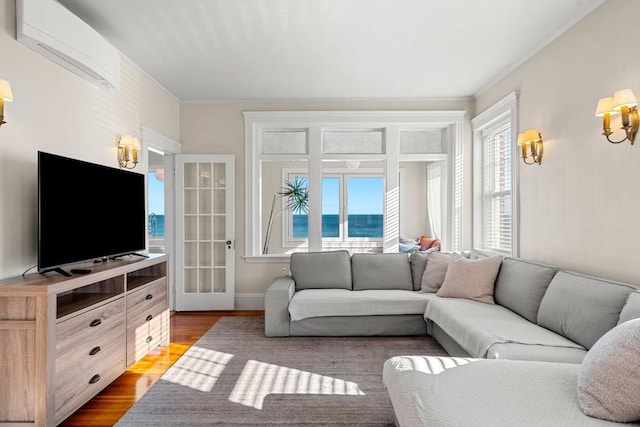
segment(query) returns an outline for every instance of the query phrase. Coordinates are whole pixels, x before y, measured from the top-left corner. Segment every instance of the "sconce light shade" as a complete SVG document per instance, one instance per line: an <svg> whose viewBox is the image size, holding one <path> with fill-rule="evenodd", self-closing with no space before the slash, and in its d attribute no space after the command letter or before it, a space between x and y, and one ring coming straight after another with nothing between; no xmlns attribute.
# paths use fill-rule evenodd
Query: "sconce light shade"
<svg viewBox="0 0 640 427"><path fill-rule="evenodd" d="M118 161L121 168L134 169L138 162L138 152L141 147L138 138L130 135L123 135L119 137L117 149L118 155Z"/></svg>
<svg viewBox="0 0 640 427"><path fill-rule="evenodd" d="M640 124L640 119L638 114L637 101L636 97L631 89L623 89L615 92L614 97L603 98L599 100L596 110L596 117L603 117L603 134L610 143L618 144L628 140L632 146ZM618 141L611 140L610 137L613 133L610 126L610 115L621 113L622 130L625 130L625 138Z"/></svg>
<svg viewBox="0 0 640 427"><path fill-rule="evenodd" d="M9 82L0 78L0 126L5 123L4 118L4 103L5 101L9 102L13 101L13 97L11 88Z"/></svg>
<svg viewBox="0 0 640 427"><path fill-rule="evenodd" d="M543 155L543 142L541 134L535 129L528 129L518 135L517 144L522 148L522 156L524 163L529 165L536 164L540 165ZM527 148L528 146L531 154L527 155ZM530 156L531 161L526 160Z"/></svg>
<svg viewBox="0 0 640 427"><path fill-rule="evenodd" d="M615 92L613 99L613 111L620 111L624 106L629 108L637 106L637 101L635 95L631 89L624 89Z"/></svg>
<svg viewBox="0 0 640 427"><path fill-rule="evenodd" d="M612 97L607 97L599 100L596 110L595 117L602 117L606 114L616 114L619 112L613 110L613 106L614 98Z"/></svg>

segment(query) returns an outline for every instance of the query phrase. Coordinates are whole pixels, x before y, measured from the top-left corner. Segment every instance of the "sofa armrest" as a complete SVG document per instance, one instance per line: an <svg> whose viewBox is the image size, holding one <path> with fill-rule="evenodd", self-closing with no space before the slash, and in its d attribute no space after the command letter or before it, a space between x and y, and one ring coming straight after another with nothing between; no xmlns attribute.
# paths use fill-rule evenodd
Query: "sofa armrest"
<svg viewBox="0 0 640 427"><path fill-rule="evenodd" d="M277 277L267 290L265 296L265 335L268 337L289 336L290 332L289 328L290 320L288 309L289 302L295 293L295 281L290 277Z"/></svg>

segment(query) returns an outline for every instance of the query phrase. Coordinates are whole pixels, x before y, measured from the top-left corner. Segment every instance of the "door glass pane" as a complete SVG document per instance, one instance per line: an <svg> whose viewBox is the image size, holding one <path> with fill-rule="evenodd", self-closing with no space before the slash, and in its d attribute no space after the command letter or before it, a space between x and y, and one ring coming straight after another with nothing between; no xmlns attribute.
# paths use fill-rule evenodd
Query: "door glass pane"
<svg viewBox="0 0 640 427"><path fill-rule="evenodd" d="M212 240L212 217L208 215L204 216L199 216L198 220L199 224L199 240Z"/></svg>
<svg viewBox="0 0 640 427"><path fill-rule="evenodd" d="M226 284L225 282L226 278L225 269L223 268L216 268L213 270L214 276L214 292L225 292L226 290Z"/></svg>
<svg viewBox="0 0 640 427"><path fill-rule="evenodd" d="M184 188L193 188L197 187L197 165L194 163L184 163Z"/></svg>
<svg viewBox="0 0 640 427"><path fill-rule="evenodd" d="M184 214L193 214L197 213L197 190L184 190Z"/></svg>
<svg viewBox="0 0 640 427"><path fill-rule="evenodd" d="M226 266L226 244L223 242L216 242L213 245L214 254L213 252L213 266Z"/></svg>
<svg viewBox="0 0 640 427"><path fill-rule="evenodd" d="M222 215L217 215L213 217L213 240L226 240L226 216Z"/></svg>
<svg viewBox="0 0 640 427"><path fill-rule="evenodd" d="M197 266L197 248L196 243L185 242L185 246L184 257L184 262L185 266L189 267L193 267Z"/></svg>
<svg viewBox="0 0 640 427"><path fill-rule="evenodd" d="M198 213L203 214L208 214L212 213L212 202L211 198L212 196L210 190L199 190Z"/></svg>
<svg viewBox="0 0 640 427"><path fill-rule="evenodd" d="M348 230L348 238L381 238L383 235L384 178L380 177L348 177L347 182Z"/></svg>
<svg viewBox="0 0 640 427"><path fill-rule="evenodd" d="M199 183L199 188L211 188L211 179L212 175L211 168L211 163L198 163Z"/></svg>
<svg viewBox="0 0 640 427"><path fill-rule="evenodd" d="M198 268L199 280L199 292L204 293L211 293L213 289L213 279L212 272L210 268Z"/></svg>
<svg viewBox="0 0 640 427"><path fill-rule="evenodd" d="M220 214L224 214L226 210L226 191L224 190L217 189L213 191L213 196L214 200L213 202L214 204L213 213Z"/></svg>
<svg viewBox="0 0 640 427"><path fill-rule="evenodd" d="M198 284L197 269L184 269L184 293L198 293Z"/></svg>
<svg viewBox="0 0 640 427"><path fill-rule="evenodd" d="M212 266L212 247L210 242L199 242L199 261L198 266Z"/></svg>
<svg viewBox="0 0 640 427"><path fill-rule="evenodd" d="M190 240L196 240L197 236L197 216L187 216L184 218L185 228L185 240L189 241Z"/></svg>
<svg viewBox="0 0 640 427"><path fill-rule="evenodd" d="M226 166L223 162L219 164L213 164L213 186L217 188L222 188L226 187Z"/></svg>

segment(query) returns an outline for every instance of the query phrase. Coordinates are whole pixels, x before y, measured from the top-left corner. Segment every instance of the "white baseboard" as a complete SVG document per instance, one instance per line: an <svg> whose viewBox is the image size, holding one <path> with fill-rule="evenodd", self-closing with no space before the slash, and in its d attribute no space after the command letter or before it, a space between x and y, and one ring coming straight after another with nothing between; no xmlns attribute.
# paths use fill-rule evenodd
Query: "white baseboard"
<svg viewBox="0 0 640 427"><path fill-rule="evenodd" d="M264 303L265 293L244 293L240 294L235 294L235 310L264 310Z"/></svg>

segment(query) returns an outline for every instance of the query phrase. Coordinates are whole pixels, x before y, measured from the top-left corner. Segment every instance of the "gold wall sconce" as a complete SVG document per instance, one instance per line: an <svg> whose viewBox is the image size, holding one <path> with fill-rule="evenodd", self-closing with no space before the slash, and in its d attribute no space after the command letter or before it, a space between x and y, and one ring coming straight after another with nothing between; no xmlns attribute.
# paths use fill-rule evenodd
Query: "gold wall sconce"
<svg viewBox="0 0 640 427"><path fill-rule="evenodd" d="M523 132L518 135L517 145L521 146L522 152L522 157L525 164L529 165L536 164L540 165L543 157L543 140L541 135L536 129L529 129ZM527 153L527 147L529 147L529 156ZM526 159L530 157L530 162Z"/></svg>
<svg viewBox="0 0 640 427"><path fill-rule="evenodd" d="M13 97L10 85L8 81L0 79L0 125L7 123L4 120L4 103L5 101L9 102L13 101Z"/></svg>
<svg viewBox="0 0 640 427"><path fill-rule="evenodd" d="M119 165L121 168L134 169L138 162L138 152L141 148L138 138L130 135L123 135L118 138L117 152Z"/></svg>
<svg viewBox="0 0 640 427"><path fill-rule="evenodd" d="M603 134L610 143L618 144L628 140L632 146L638 132L640 121L638 113L637 102L635 95L631 89L624 89L615 92L614 96L600 99L597 106L596 113L596 117L603 117ZM621 129L625 131L625 138L618 141L611 140L610 137L613 133L610 126L610 121L611 115L621 113L621 121L622 125Z"/></svg>

